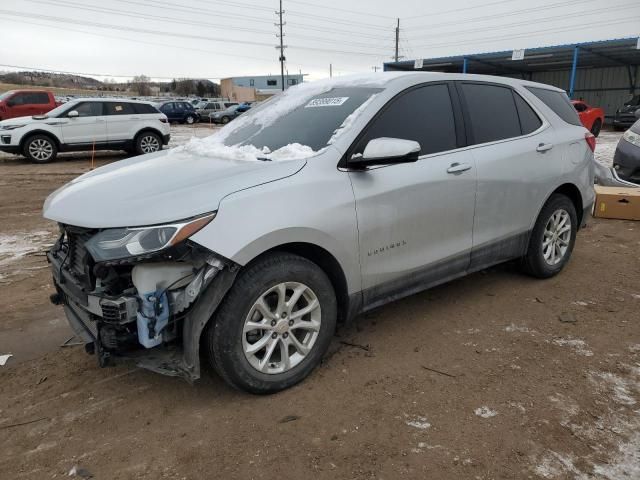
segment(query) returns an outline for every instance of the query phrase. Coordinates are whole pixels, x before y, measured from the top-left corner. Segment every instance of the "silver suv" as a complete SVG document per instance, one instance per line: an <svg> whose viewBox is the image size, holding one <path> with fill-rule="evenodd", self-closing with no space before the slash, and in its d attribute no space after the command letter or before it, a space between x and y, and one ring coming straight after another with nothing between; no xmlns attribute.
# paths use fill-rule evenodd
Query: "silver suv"
<svg viewBox="0 0 640 480"><path fill-rule="evenodd" d="M519 259L525 272L542 279L558 274L570 258L578 229L585 223L594 200L593 137L582 125L564 92L554 87L513 79L471 75L396 72L299 84L242 116L209 138L192 140L183 147L117 162L83 175L49 196L44 206L44 217L60 222L60 238L48 254L56 289L51 301L63 305L70 324L103 366L118 360L132 360L145 369L194 380L200 377L200 352L229 384L253 393L275 392L298 383L318 365L330 342L338 322L349 322L358 314L450 280L508 260Z"/></svg>

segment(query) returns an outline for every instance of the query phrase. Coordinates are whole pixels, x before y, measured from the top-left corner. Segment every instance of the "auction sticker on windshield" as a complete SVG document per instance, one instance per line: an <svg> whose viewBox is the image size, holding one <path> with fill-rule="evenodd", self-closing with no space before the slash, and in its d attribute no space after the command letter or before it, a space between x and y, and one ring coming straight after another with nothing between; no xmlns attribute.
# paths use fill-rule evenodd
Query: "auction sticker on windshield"
<svg viewBox="0 0 640 480"><path fill-rule="evenodd" d="M304 108L319 107L340 106L344 104L350 97L331 97L329 98L320 98L312 99Z"/></svg>

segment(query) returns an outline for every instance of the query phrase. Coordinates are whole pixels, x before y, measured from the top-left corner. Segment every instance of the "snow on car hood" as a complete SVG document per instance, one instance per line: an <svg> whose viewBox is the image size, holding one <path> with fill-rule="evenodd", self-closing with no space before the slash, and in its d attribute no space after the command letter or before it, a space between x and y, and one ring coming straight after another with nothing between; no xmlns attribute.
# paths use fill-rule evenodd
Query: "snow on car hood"
<svg viewBox="0 0 640 480"><path fill-rule="evenodd" d="M185 148L164 151L133 158L110 164L83 175L52 193L45 202L42 212L45 218L67 224L90 228L133 227L171 222L217 210L221 199L231 193L290 176L299 171L306 163L305 159L273 161L248 161L243 156L248 154L237 147L226 147L226 151L220 148L218 156L202 155Z"/></svg>

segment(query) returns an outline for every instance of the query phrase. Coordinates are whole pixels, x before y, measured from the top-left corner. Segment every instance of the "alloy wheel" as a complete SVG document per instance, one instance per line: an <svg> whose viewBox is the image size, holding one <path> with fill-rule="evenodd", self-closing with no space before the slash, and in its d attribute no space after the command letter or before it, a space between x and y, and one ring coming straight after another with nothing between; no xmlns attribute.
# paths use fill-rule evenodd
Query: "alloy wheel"
<svg viewBox="0 0 640 480"><path fill-rule="evenodd" d="M31 157L38 161L47 161L52 157L53 153L53 145L48 141L44 139L39 138L29 143L28 150Z"/></svg>
<svg viewBox="0 0 640 480"><path fill-rule="evenodd" d="M267 374L279 374L287 372L302 362L312 350L318 338L321 326L321 310L320 303L315 293L307 286L298 282L284 282L271 288L259 296L251 308L245 320L242 333L242 345L245 357L254 369Z"/></svg>
<svg viewBox="0 0 640 480"><path fill-rule="evenodd" d="M570 244L572 231L571 218L568 212L563 209L558 209L552 214L547 223L544 230L543 237L542 250L544 258L547 264L554 266L561 262L565 256Z"/></svg>
<svg viewBox="0 0 640 480"><path fill-rule="evenodd" d="M140 142L140 148L143 153L152 153L158 151L160 147L159 141L155 136L151 135L147 135L142 138Z"/></svg>

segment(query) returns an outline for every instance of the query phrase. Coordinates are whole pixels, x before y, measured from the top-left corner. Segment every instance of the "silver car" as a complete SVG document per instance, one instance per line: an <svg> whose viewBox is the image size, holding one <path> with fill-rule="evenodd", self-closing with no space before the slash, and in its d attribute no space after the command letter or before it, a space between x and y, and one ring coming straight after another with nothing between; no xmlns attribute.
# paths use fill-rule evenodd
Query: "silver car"
<svg viewBox="0 0 640 480"><path fill-rule="evenodd" d="M111 164L81 176L49 196L44 206L44 217L60 223L60 238L48 254L56 290L51 301L63 306L71 326L103 365L128 359L145 368L193 381L201 376L201 356L232 386L254 393L276 392L300 382L317 366L328 347L338 322L348 322L363 312L501 262L519 259L525 272L542 279L558 274L570 259L579 228L585 224L594 201L593 136L582 126L564 91L550 86L508 78L470 75L398 72L347 77L298 85L246 113L208 139L193 139L185 146Z"/></svg>

